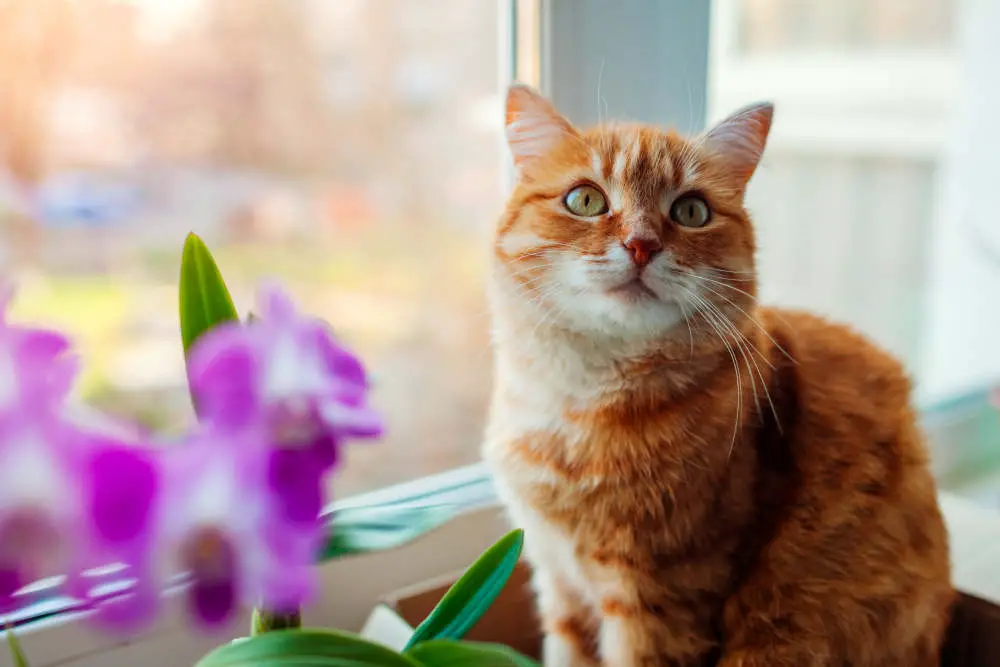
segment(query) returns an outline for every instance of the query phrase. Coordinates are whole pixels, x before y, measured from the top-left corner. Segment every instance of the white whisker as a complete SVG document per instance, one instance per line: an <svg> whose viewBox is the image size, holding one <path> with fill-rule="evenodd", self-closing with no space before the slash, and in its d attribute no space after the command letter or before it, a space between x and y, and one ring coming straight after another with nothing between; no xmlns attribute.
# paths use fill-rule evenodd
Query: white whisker
<svg viewBox="0 0 1000 667"><path fill-rule="evenodd" d="M693 332L691 326L690 317L687 313L683 301L676 301L680 309L682 317L687 327L689 334L689 343L690 345L689 360L693 359L694 355L694 349Z"/></svg>
<svg viewBox="0 0 1000 667"><path fill-rule="evenodd" d="M741 376L736 356L724 333L719 327L717 323L710 319L708 314L700 309L695 312L702 314L705 320L724 345L732 361L737 387L736 412L734 422L731 446L727 458L727 463L731 458L734 449L739 430L742 414L742 397L743 393ZM707 305L707 301L693 292L691 295L695 300L695 304Z"/></svg>
<svg viewBox="0 0 1000 667"><path fill-rule="evenodd" d="M779 432L782 431L775 407L771 398L765 377L753 353L762 354L753 344L719 308L713 304L706 303L723 322L726 327L733 333L747 364L747 369L753 379L755 371L759 378L771 410L778 424ZM755 381L753 385L755 405L758 415L762 414Z"/></svg>
<svg viewBox="0 0 1000 667"><path fill-rule="evenodd" d="M768 384L756 359L757 355L774 371L774 366L765 356L725 314L721 309L702 298L695 295L704 305L716 313L717 317L721 318L733 334L737 335L737 343L742 351L752 379L754 370L761 381L762 386L771 411L776 423L779 433L783 434L783 429L776 409L768 388ZM760 413L760 407L756 389L756 383L754 382L755 403L758 413ZM718 296L722 296L716 292L706 287L710 291ZM749 368L751 362L754 369Z"/></svg>
<svg viewBox="0 0 1000 667"><path fill-rule="evenodd" d="M780 352L794 364L798 363L774 338L759 321L744 309L729 298L704 284L706 282L718 285L741 292L752 298L756 304L756 298L741 290L730 285L693 273L681 272L681 273L701 282L703 287L720 298L724 299L728 303L740 312L763 333Z"/></svg>
<svg viewBox="0 0 1000 667"><path fill-rule="evenodd" d="M758 415L761 412L756 380L752 367L745 348L745 339L742 334L720 309L710 302L702 298L702 302L707 310L713 317L722 329L733 335L733 340L745 363L750 377L755 408Z"/></svg>

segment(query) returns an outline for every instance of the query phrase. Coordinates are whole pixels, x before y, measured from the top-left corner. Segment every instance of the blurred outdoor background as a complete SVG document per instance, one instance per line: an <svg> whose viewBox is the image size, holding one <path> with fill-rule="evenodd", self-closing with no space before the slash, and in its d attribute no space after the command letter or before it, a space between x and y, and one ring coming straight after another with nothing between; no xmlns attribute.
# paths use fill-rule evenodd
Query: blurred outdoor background
<svg viewBox="0 0 1000 667"><path fill-rule="evenodd" d="M187 231L199 232L213 250L242 310L247 308L259 277L281 278L305 309L324 317L368 362L376 377L375 403L385 412L390 429L382 444L354 446L337 484L341 496L475 462L491 380L483 286L489 231L503 203L507 160L500 127L509 36L503 0L0 0L0 270L21 284L16 313L67 328L76 335L88 363L80 394L110 411L157 428L177 428L190 419L177 328L176 282L181 247ZM982 106L964 106L962 91L977 90L975 62L996 65L981 50L992 40L963 25L961 7L990 0L713 0L708 114L714 119L751 100L771 98L779 105L774 135L749 197L760 231L763 295L771 301L808 307L854 324L903 357L918 382L942 476L953 481L1000 468L996 417L976 385L1000 369L978 358L1000 310L976 326L985 306L953 297L969 294L949 267L980 265L961 249L940 259L979 190L961 189L978 178L996 179L1000 165L984 164ZM995 214L976 228L978 248L1000 247ZM953 443L962 441L979 453L955 459ZM991 480L989 502L1000 503Z"/></svg>
<svg viewBox="0 0 1000 667"><path fill-rule="evenodd" d="M382 444L355 446L337 488L344 495L472 462L478 458L478 442L489 385L489 359L482 289L487 233L502 204L501 105L499 10L496 0L0 0L0 267L20 282L16 314L67 327L77 337L87 363L81 394L108 410L159 428L176 428L191 419L178 336L176 293L179 255L186 234L193 229L210 245L242 311L251 306L253 288L264 275L280 278L305 309L324 317L370 363L377 385L374 400L386 413L390 433Z"/></svg>

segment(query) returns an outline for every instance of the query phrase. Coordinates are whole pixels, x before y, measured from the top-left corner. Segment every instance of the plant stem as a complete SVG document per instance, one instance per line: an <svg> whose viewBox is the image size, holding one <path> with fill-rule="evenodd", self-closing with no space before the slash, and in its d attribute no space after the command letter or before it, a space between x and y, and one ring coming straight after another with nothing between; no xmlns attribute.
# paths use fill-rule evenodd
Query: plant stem
<svg viewBox="0 0 1000 667"><path fill-rule="evenodd" d="M254 608L252 618L251 636L255 636L262 633L277 630L292 629L301 628L302 624L301 614L301 610L296 610L289 612L275 612L263 609Z"/></svg>

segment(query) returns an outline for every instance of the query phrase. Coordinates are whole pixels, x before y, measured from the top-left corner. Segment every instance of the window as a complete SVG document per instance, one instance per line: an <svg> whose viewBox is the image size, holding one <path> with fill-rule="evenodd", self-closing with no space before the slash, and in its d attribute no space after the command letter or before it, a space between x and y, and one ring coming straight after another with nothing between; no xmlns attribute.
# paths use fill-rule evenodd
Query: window
<svg viewBox="0 0 1000 667"><path fill-rule="evenodd" d="M411 486L479 507L492 497L481 467L423 478L476 460L490 379L483 283L488 237L509 178L499 125L500 93L511 73L542 88L572 120L586 125L604 117L623 117L695 131L744 103L767 97L778 102L777 120L764 163L753 181L748 201L759 227L764 300L820 311L853 324L900 355L915 375L942 485L997 507L1000 422L982 390L1000 379L996 332L1000 327L1000 229L991 203L1000 166L1000 103L992 67L999 59L1000 3L959 3L952 0L492 0L8 0L0 5L0 198L0 266L11 268L22 284L21 314L74 328L91 363L83 388L86 397L160 427L189 417L176 332L175 277L181 237L192 228L211 243L239 302L246 306L255 277L269 272L285 280L307 308L324 316L369 360L391 431L381 445L354 448L336 489L339 497L419 477ZM419 577L463 566L504 525L491 515L462 519L402 555L381 554L376 569L347 560L323 570L338 597L325 599L313 619L356 629L378 594ZM161 650L194 658L210 646L170 628L149 641L117 648L66 623L27 635L26 644L42 665L129 665L154 642ZM406 497L397 486L374 495Z"/></svg>
<svg viewBox="0 0 1000 667"><path fill-rule="evenodd" d="M981 89L989 79L984 68L999 55L986 29L1000 21L996 7L943 0L863 0L829 3L804 0L716 0L713 7L709 115L713 120L745 103L768 97L777 103L776 122L765 158L747 194L759 234L762 300L811 309L850 323L899 355L914 376L933 451L935 467L942 484L998 507L996 472L1000 467L1000 421L988 403L988 388L1000 379L1000 354L985 339L998 311L987 296L1000 280L997 262L989 256L1000 226L971 203L989 198L998 165L994 156L1000 139L983 114L997 108L997 97Z"/></svg>
<svg viewBox="0 0 1000 667"><path fill-rule="evenodd" d="M944 90L934 88L915 100L913 83L932 65L947 82L955 79L949 51L944 45L947 29L941 22L913 22L913 11L901 11L895 2L851 2L828 4L787 0L720 0L716 7L710 114L715 118L755 99L772 98L777 106L775 130L747 201L758 225L763 299L816 310L856 325L914 366L920 358L920 328L927 282L927 254L932 212L935 169L951 104Z"/></svg>
<svg viewBox="0 0 1000 667"><path fill-rule="evenodd" d="M735 28L738 51L747 54L799 54L828 50L873 52L916 48L921 50L947 47L953 44L956 14L952 0L844 0L838 3L825 3L812 0L736 0L733 4L738 13Z"/></svg>
<svg viewBox="0 0 1000 667"><path fill-rule="evenodd" d="M13 0L0 4L0 183L0 261L20 284L19 315L65 327L75 335L88 364L81 388L83 398L149 426L170 429L191 419L177 331L176 282L180 248L189 229L199 233L213 249L240 308L249 307L258 277L280 278L305 308L329 320L341 336L362 354L375 376L374 399L391 427L379 445L355 447L336 484L340 497L476 461L490 380L483 282L489 232L502 204L505 160L500 135L501 92L506 83L506 2L451 0Z"/></svg>
<svg viewBox="0 0 1000 667"><path fill-rule="evenodd" d="M891 0L820 3L801 0L719 0L715 5L711 105L713 118L756 99L769 98L777 103L777 120L766 156L747 197L759 228L763 299L819 310L858 326L915 368L921 363L922 325L928 288L936 174L954 107L956 73L954 40L955 8L949 0L921 0L919 12L913 3Z"/></svg>

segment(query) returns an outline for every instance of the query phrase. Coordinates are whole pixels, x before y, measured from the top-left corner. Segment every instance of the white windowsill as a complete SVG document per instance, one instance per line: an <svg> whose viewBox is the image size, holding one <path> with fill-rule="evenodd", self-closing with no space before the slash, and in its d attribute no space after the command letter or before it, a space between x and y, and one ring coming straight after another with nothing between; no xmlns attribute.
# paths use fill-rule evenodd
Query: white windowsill
<svg viewBox="0 0 1000 667"><path fill-rule="evenodd" d="M414 583L466 568L479 554L509 529L496 505L489 476L483 464L476 464L350 498L336 504L343 507L392 502L412 503L418 497L430 503L456 507L456 518L434 531L398 549L328 562L320 567L321 585L317 602L303 611L306 625L359 630L369 612L381 595ZM32 667L127 667L138 663L168 667L193 665L203 654L232 638L228 635L212 637L200 636L184 624L180 597L173 595L166 597L160 621L150 630L128 641L95 631L87 625L84 614L62 614L25 625L16 631ZM242 615L231 636L238 636L249 628L249 613ZM6 647L0 632L0 666L7 663Z"/></svg>
<svg viewBox="0 0 1000 667"><path fill-rule="evenodd" d="M430 484L440 485L451 477L451 494L457 494L454 483L463 480L477 489L469 508L443 527L406 546L386 552L331 562L322 567L322 598L304 612L305 625L359 631L375 603L387 593L427 580L437 578L467 567L485 549L510 528L497 502L479 491L491 486L484 466L478 465L401 486L407 495L422 486L433 495ZM143 636L124 642L91 631L79 617L62 618L21 629L21 641L33 667L126 667L136 664L178 666L193 665L200 657L229 638L197 636L182 624L176 597L168 602L163 623ZM1000 516L964 500L942 493L942 507L950 527L954 580L959 589L1000 604L1000 579L992 574L992 565L1000 555ZM243 617L236 633L249 626L249 618Z"/></svg>

